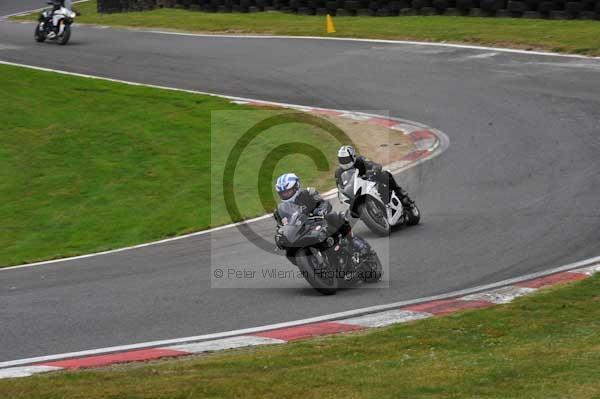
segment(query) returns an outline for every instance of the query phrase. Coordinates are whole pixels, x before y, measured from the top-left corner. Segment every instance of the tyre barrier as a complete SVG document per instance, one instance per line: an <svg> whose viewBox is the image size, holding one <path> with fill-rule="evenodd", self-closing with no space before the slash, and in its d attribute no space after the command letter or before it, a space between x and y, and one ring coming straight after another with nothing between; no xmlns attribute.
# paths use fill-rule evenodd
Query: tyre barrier
<svg viewBox="0 0 600 399"><path fill-rule="evenodd" d="M396 0L388 1L358 0L98 0L98 12L105 13L144 11L159 8L176 8L202 12L239 13L247 13L275 11L305 15L362 16L389 16L436 15L459 16L526 18L539 19L575 19L600 20L600 0L429 0Z"/></svg>

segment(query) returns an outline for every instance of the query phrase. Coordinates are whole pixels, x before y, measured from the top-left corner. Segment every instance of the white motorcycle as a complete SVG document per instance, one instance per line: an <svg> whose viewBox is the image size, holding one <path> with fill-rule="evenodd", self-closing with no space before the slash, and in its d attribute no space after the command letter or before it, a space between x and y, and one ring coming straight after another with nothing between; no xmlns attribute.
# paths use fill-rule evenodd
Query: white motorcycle
<svg viewBox="0 0 600 399"><path fill-rule="evenodd" d="M358 169L352 168L343 172L340 177L340 184L338 187L338 198L341 203L348 206L352 216L358 217L375 233L380 236L385 236L389 235L393 226L405 225L410 226L417 225L420 221L420 212L415 203L405 208L396 193L390 189L390 198L387 204L382 200L378 185L381 183L360 177Z"/></svg>
<svg viewBox="0 0 600 399"><path fill-rule="evenodd" d="M44 10L39 17L34 36L37 42L43 42L46 40L56 40L59 45L67 45L71 35L71 24L73 23L76 13L61 5L60 1L55 0L47 2L54 7Z"/></svg>

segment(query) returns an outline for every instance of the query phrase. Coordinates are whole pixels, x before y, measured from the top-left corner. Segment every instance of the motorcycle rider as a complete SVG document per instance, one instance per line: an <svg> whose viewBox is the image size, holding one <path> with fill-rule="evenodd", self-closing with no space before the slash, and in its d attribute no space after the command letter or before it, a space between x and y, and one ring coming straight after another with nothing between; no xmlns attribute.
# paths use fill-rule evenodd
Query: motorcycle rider
<svg viewBox="0 0 600 399"><path fill-rule="evenodd" d="M332 212L332 206L330 202L322 198L315 188L310 187L302 190L299 177L293 173L286 173L278 177L275 187L280 199L284 202L291 202L302 206L304 210L308 215L317 216L324 216ZM274 217L279 227L284 224L277 209L274 213Z"/></svg>
<svg viewBox="0 0 600 399"><path fill-rule="evenodd" d="M351 235L351 226L343 213L333 212L331 203L327 200L322 198L315 188L310 187L302 189L299 177L293 173L286 173L278 177L275 187L278 194L282 202L291 202L302 207L303 211L310 216L324 216L329 226L333 227L335 231L345 237L349 237L357 253L367 255L367 246L361 238ZM282 219L277 208L273 213L278 227L284 225L286 221ZM294 257L287 257L294 264L296 265Z"/></svg>
<svg viewBox="0 0 600 399"><path fill-rule="evenodd" d="M360 177L375 181L380 183L378 188L383 202L387 204L390 198L390 190L394 191L400 200L404 208L411 207L415 202L409 197L407 192L399 186L390 172L382 170L382 165L369 160L362 156L358 156L354 148L349 145L344 145L338 151L338 158L339 166L335 172L336 185L340 188L341 184L340 178L343 172L349 169L354 168L358 169Z"/></svg>
<svg viewBox="0 0 600 399"><path fill-rule="evenodd" d="M72 11L72 0L50 0L52 1L47 2L53 6L52 11L48 19L52 24L54 13L59 10L63 7L70 11ZM53 29L48 35L48 39L52 39L57 36L58 27L54 27L54 31Z"/></svg>

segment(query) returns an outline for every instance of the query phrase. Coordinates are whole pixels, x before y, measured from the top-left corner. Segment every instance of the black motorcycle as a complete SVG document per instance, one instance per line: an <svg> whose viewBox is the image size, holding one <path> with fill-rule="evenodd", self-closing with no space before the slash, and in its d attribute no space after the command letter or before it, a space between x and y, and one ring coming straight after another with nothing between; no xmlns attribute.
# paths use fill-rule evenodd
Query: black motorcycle
<svg viewBox="0 0 600 399"><path fill-rule="evenodd" d="M376 282L382 279L382 266L378 256L368 243L360 237L341 233L339 223L333 221L338 214L331 214L324 216L315 216L307 215L301 205L290 203L281 203L277 209L282 223L278 228L275 237L275 242L279 248L286 251L287 258L298 267L303 276L315 290L325 295L335 294L338 289L345 286L352 286L362 282Z"/></svg>
<svg viewBox="0 0 600 399"><path fill-rule="evenodd" d="M71 35L71 26L74 21L76 13L62 6L61 2L56 0L46 2L52 6L52 8L45 9L40 15L35 30L34 37L37 42L43 42L46 40L56 40L59 45L67 45Z"/></svg>

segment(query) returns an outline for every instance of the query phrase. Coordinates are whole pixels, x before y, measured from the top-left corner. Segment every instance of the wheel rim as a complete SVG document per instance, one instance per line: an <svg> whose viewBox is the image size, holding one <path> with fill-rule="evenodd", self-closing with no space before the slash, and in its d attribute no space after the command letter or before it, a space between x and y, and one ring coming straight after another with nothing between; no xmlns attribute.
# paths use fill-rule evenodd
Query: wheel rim
<svg viewBox="0 0 600 399"><path fill-rule="evenodd" d="M387 219L383 213L381 209L373 199L369 198L367 200L367 210L372 219L379 225L387 229L388 225Z"/></svg>

